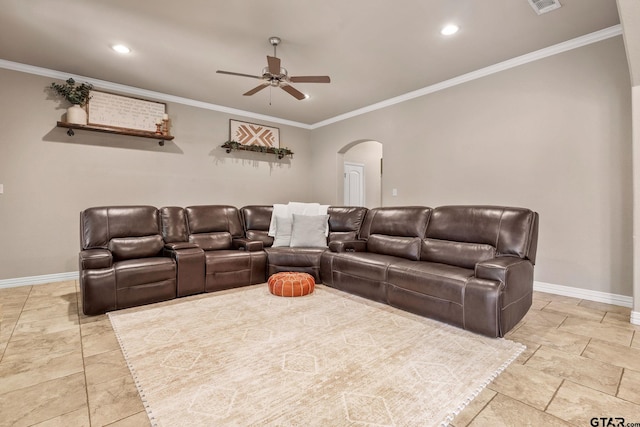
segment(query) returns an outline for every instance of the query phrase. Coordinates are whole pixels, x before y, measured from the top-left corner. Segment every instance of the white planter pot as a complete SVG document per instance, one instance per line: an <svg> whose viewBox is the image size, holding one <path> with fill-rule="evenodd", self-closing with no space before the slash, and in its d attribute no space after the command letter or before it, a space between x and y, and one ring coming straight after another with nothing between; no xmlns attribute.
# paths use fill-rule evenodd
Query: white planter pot
<svg viewBox="0 0 640 427"><path fill-rule="evenodd" d="M87 124L87 114L86 110L78 105L73 105L67 109L66 120L69 123L85 125Z"/></svg>

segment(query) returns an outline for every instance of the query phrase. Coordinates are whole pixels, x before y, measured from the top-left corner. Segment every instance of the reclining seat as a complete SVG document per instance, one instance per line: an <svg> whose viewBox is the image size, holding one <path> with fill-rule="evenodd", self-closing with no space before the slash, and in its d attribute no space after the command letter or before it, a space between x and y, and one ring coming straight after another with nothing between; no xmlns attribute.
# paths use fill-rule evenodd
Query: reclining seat
<svg viewBox="0 0 640 427"><path fill-rule="evenodd" d="M88 315L102 314L108 311L172 299L176 297L176 265L173 259L163 256L164 243L161 235L158 211L154 206L123 206L119 207L95 207L81 211L80 218L81 251L79 255L79 265L83 312Z"/></svg>
<svg viewBox="0 0 640 427"><path fill-rule="evenodd" d="M401 260L418 260L423 236L432 210L427 207L384 207L368 210L360 235L362 240L353 240L335 241L329 244L330 251L322 255L322 273L325 283L335 288L380 302L387 303L387 275L390 265Z"/></svg>
<svg viewBox="0 0 640 427"><path fill-rule="evenodd" d="M266 282L266 254L262 249L262 242L250 241L244 237L244 232L238 209L232 206L218 205L203 205L185 208L188 231L188 241L195 244L204 251L205 259L205 291L209 292Z"/></svg>
<svg viewBox="0 0 640 427"><path fill-rule="evenodd" d="M533 269L537 245L538 214L527 209L492 206L444 206L433 209L422 245L419 261L401 261L390 266L388 274L388 304L492 337L504 336L525 315L532 303Z"/></svg>
<svg viewBox="0 0 640 427"><path fill-rule="evenodd" d="M304 272L313 276L316 283L322 283L323 279L320 268L322 254L327 250L327 246L317 247L272 247L273 237L267 236L274 206L268 205L253 205L241 208L246 237L253 240L261 241L267 254L267 276L286 271ZM331 206L326 210L329 217L329 234L326 242L342 240L353 240L357 239L366 213L368 209L364 207L339 207Z"/></svg>

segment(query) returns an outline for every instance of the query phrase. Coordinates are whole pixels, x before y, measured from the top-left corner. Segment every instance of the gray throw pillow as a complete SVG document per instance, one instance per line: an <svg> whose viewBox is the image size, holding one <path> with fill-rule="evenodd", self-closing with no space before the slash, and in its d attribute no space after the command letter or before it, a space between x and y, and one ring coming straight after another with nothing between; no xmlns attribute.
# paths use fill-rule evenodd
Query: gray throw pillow
<svg viewBox="0 0 640 427"><path fill-rule="evenodd" d="M327 239L325 235L328 223L329 215L301 215L293 214L293 221L291 229L291 238L290 247L327 247Z"/></svg>
<svg viewBox="0 0 640 427"><path fill-rule="evenodd" d="M292 231L292 218L288 216L275 216L276 224L276 233L274 239L272 247L286 247L290 246L291 237Z"/></svg>

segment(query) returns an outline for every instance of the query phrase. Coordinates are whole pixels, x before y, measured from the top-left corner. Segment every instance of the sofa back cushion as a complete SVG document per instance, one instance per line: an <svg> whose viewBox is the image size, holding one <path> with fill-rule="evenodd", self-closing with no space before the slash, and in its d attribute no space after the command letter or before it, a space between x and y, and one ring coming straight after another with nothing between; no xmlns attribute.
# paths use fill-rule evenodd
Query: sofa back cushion
<svg viewBox="0 0 640 427"><path fill-rule="evenodd" d="M238 209L232 206L222 205L202 205L200 206L192 206L185 208L189 234L220 232L226 232L230 233L232 237L242 237L244 233Z"/></svg>
<svg viewBox="0 0 640 427"><path fill-rule="evenodd" d="M377 234L372 234L367 240L367 251L375 253L400 257L416 261L420 259L420 254L422 239L417 237L392 236Z"/></svg>
<svg viewBox="0 0 640 427"><path fill-rule="evenodd" d="M159 255L164 246L163 238L159 235L151 235L153 236L135 237L112 238L108 244L108 248L113 254L114 261L160 256Z"/></svg>
<svg viewBox="0 0 640 427"><path fill-rule="evenodd" d="M364 207L350 207L330 206L327 210L329 217L329 232L328 241L347 240L358 240L361 227L368 209Z"/></svg>
<svg viewBox="0 0 640 427"><path fill-rule="evenodd" d="M188 233L186 217L184 209L180 207L161 207L159 211L161 223L161 229L163 238L166 243L184 242L188 241Z"/></svg>
<svg viewBox="0 0 640 427"><path fill-rule="evenodd" d="M118 238L140 237L160 235L160 222L157 208L150 206L114 206L112 207L95 207L86 209L80 213L80 227L81 249L101 248L107 249L111 239Z"/></svg>
<svg viewBox="0 0 640 427"><path fill-rule="evenodd" d="M194 243L203 250L207 251L218 250L226 250L232 248L232 235L228 232L211 232L209 233L203 233L191 234L189 237L189 242Z"/></svg>
<svg viewBox="0 0 640 427"><path fill-rule="evenodd" d="M419 237L423 239L428 220L431 214L431 208L414 206L412 207L385 207L375 208L367 211L360 234L361 238L366 239L373 234L379 234L392 236L409 237Z"/></svg>
<svg viewBox="0 0 640 427"><path fill-rule="evenodd" d="M437 262L471 268L478 262L501 255L517 256L535 261L535 250L537 239L537 214L527 209L492 206L442 206L434 209L430 218L422 247L421 260Z"/></svg>

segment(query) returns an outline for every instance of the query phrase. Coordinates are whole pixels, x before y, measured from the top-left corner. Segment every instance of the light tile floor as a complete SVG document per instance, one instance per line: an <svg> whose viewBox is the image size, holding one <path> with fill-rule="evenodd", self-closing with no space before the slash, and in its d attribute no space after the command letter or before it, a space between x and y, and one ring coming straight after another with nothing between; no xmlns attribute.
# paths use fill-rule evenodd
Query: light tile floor
<svg viewBox="0 0 640 427"><path fill-rule="evenodd" d="M532 309L506 338L526 344L527 350L478 396L453 422L453 426L590 426L591 417L624 418L627 423L640 423L640 327L629 324L630 309L622 307L536 292ZM85 316L81 313L77 281L69 281L0 290L0 426L146 426L150 424L107 316Z"/></svg>

